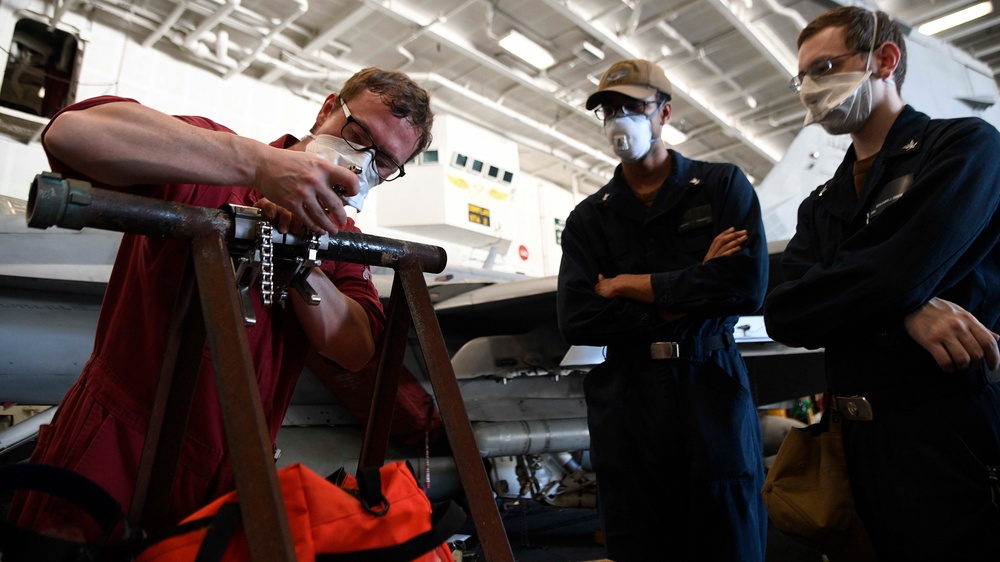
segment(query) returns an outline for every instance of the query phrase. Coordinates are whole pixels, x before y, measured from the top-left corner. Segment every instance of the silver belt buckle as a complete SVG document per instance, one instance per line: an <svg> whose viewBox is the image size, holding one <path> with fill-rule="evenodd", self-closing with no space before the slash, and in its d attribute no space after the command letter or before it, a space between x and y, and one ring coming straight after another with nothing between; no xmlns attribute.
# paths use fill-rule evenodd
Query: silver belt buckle
<svg viewBox="0 0 1000 562"><path fill-rule="evenodd" d="M650 344L650 357L653 359L672 359L680 357L679 346L678 342L654 342Z"/></svg>
<svg viewBox="0 0 1000 562"><path fill-rule="evenodd" d="M873 412L872 407L865 396L855 395L857 396L836 396L837 407L845 419L855 421L873 421Z"/></svg>

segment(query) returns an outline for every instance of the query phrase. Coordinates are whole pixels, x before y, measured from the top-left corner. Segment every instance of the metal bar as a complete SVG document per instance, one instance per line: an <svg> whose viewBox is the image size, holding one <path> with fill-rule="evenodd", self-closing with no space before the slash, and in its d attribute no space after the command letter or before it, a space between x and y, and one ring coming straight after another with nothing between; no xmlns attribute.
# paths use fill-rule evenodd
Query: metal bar
<svg viewBox="0 0 1000 562"><path fill-rule="evenodd" d="M240 306L235 288L235 279L230 257L222 236L215 234L192 241L192 254L215 371L220 407L237 490L251 557L254 562L291 561L296 559L290 529L277 478L270 440Z"/></svg>
<svg viewBox="0 0 1000 562"><path fill-rule="evenodd" d="M221 210L187 205L134 194L92 188L88 182L77 180L64 180L57 174L46 173L37 175L31 186L26 215L28 227L45 228L52 226L76 229L87 227L180 239L192 239L215 232L227 233L230 222L227 212Z"/></svg>
<svg viewBox="0 0 1000 562"><path fill-rule="evenodd" d="M318 250L317 257L394 268L405 258L414 261L420 270L431 273L440 273L447 265L447 254L441 247L347 231L342 231L329 237L329 248Z"/></svg>
<svg viewBox="0 0 1000 562"><path fill-rule="evenodd" d="M412 318L406 300L399 276L395 275L389 305L387 326L385 330L369 415L364 435L359 461L358 470L369 467L379 467L384 465L405 351Z"/></svg>
<svg viewBox="0 0 1000 562"><path fill-rule="evenodd" d="M76 229L88 227L124 232L181 239L193 239L216 232L233 237L233 223L227 211L187 205L134 194L94 188L87 182L79 180L65 180L57 174L46 173L37 175L31 186L26 214L28 226L42 229L54 226ZM323 237L317 254L319 258L394 267L404 258L415 260L421 270L438 274L447 264L447 254L441 247L341 230L337 235ZM302 235L287 234L283 237L289 244L304 243Z"/></svg>
<svg viewBox="0 0 1000 562"><path fill-rule="evenodd" d="M162 528L172 523L166 519L171 494L195 391L206 339L206 330L195 282L193 261L188 259L174 307L152 411L149 421L129 512L129 522L148 532Z"/></svg>
<svg viewBox="0 0 1000 562"><path fill-rule="evenodd" d="M404 260L395 273L400 279L411 312L423 355L426 361L433 389L474 522L486 560L491 562L514 561L513 556L472 431L471 426L424 278L416 264Z"/></svg>

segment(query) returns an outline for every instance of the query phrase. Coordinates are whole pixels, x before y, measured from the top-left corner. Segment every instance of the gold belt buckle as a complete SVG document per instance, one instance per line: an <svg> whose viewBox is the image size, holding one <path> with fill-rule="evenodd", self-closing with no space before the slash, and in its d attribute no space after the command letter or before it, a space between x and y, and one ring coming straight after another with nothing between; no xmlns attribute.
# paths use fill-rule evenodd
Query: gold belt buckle
<svg viewBox="0 0 1000 562"><path fill-rule="evenodd" d="M650 344L650 357L653 359L672 359L680 357L679 346L678 342L654 342Z"/></svg>
<svg viewBox="0 0 1000 562"><path fill-rule="evenodd" d="M854 421L873 421L873 412L872 407L865 396L859 395L853 396L836 396L837 409L840 411L844 418Z"/></svg>

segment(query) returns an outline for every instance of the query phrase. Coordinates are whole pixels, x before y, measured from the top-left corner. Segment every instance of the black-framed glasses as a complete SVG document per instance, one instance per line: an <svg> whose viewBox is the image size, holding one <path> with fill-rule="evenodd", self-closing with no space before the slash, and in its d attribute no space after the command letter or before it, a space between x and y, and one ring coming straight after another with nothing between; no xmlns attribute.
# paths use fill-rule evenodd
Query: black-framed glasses
<svg viewBox="0 0 1000 562"><path fill-rule="evenodd" d="M633 100L622 104L613 106L607 105L601 105L593 110L596 117L603 122L609 119L612 119L620 115L625 116L642 115L646 115L646 109L649 104L657 104L657 108L668 100Z"/></svg>
<svg viewBox="0 0 1000 562"><path fill-rule="evenodd" d="M855 51L835 56L824 57L812 62L806 69L806 70L791 78L789 82L789 89L796 93L801 90L803 83L803 78L807 75L815 80L827 74L833 69L834 61L843 58L860 54L868 51Z"/></svg>
<svg viewBox="0 0 1000 562"><path fill-rule="evenodd" d="M341 131L341 136L350 147L358 152L372 151L374 155L373 164L380 179L386 182L392 181L405 175L404 167L377 146L368 130L354 118L345 102L341 104L346 118L346 122Z"/></svg>

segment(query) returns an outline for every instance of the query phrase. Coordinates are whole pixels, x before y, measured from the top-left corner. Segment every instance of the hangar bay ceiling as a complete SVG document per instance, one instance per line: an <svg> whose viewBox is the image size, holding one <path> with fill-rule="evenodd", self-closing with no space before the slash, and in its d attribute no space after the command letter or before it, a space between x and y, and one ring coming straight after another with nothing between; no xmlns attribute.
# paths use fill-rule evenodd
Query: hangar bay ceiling
<svg viewBox="0 0 1000 562"><path fill-rule="evenodd" d="M599 121L583 105L604 69L620 58L647 58L662 64L674 86L672 125L680 136L670 142L690 158L733 162L742 167L755 184L765 177L800 129L804 111L786 84L796 68L795 37L808 20L838 4L830 0L317 0L63 0L49 4L51 20L57 22L69 12L80 13L122 29L144 46L163 49L226 76L241 74L286 87L296 95L317 99L341 86L344 79L359 68L374 65L403 70L416 76L432 93L437 112L458 115L519 143L521 170L584 194L594 191L607 180L617 161L606 146ZM991 14L937 36L984 60L994 74L1000 67L999 15ZM917 25L979 1L885 0L874 3L907 25ZM510 35L531 41L551 57L548 61L534 64L500 46Z"/></svg>

